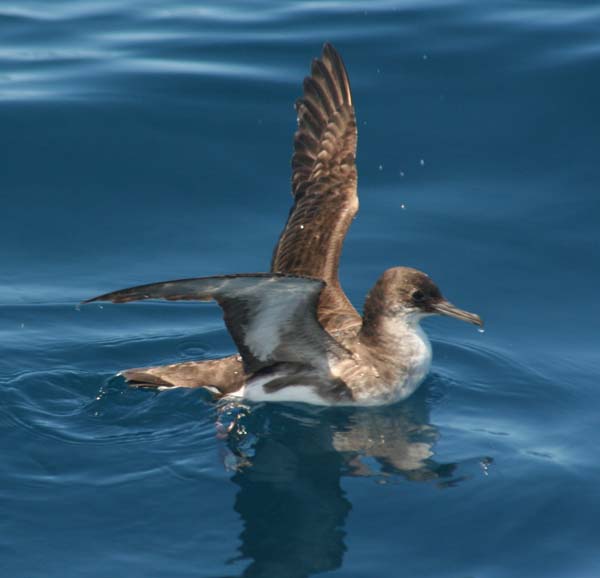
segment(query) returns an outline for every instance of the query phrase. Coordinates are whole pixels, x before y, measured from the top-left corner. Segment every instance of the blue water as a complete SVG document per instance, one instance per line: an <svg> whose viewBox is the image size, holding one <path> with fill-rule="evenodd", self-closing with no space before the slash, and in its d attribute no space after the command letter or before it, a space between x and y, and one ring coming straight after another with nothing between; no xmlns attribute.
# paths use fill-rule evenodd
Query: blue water
<svg viewBox="0 0 600 578"><path fill-rule="evenodd" d="M600 576L599 354L600 128L600 9L595 1L414 0L332 1L4 0L0 5L0 264L0 497L0 574L6 578L204 577L413 576L437 578L590 578ZM290 205L289 164L295 117L292 106L311 61L326 40L334 43L345 58L352 82L359 123L360 213L346 242L341 282L357 306L383 269L403 263L428 271L450 300L486 319L485 334L452 320L426 320L434 351L433 370L421 389L405 403L381 409L323 410L293 404L219 409L200 391L178 389L158 394L128 389L115 372L126 367L217 357L235 351L216 306L154 303L76 307L80 300L124 286L165 279L265 269ZM237 419L228 439L221 430Z"/></svg>

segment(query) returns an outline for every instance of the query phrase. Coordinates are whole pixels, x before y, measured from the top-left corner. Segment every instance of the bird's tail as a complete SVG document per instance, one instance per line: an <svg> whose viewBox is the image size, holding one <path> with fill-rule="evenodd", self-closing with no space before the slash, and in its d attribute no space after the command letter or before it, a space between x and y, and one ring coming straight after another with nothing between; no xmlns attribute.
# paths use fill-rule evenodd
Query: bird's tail
<svg viewBox="0 0 600 578"><path fill-rule="evenodd" d="M204 361L194 361L167 365L128 369L118 373L133 387L162 388L181 387L205 387L221 396L233 393L244 386L245 375L240 357L235 355L224 358Z"/></svg>

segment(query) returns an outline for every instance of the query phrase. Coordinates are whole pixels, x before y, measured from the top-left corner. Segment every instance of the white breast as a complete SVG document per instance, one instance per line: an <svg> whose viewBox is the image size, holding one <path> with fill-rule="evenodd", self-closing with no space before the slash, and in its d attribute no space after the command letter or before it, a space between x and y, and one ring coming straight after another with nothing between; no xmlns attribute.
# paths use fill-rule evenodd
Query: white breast
<svg viewBox="0 0 600 578"><path fill-rule="evenodd" d="M428 337L421 327L419 323L422 316L415 316L406 321L398 322L391 320L395 327L386 328L396 334L397 346L396 356L403 361L392 396L394 401L399 401L407 398L419 387L429 372L432 358L432 351L430 342Z"/></svg>
<svg viewBox="0 0 600 578"><path fill-rule="evenodd" d="M403 384L400 384L400 399L404 399L413 393L423 381L427 375L431 366L432 354L431 344L428 337L421 327L417 324L409 340L410 344L408 348L407 363L409 371Z"/></svg>

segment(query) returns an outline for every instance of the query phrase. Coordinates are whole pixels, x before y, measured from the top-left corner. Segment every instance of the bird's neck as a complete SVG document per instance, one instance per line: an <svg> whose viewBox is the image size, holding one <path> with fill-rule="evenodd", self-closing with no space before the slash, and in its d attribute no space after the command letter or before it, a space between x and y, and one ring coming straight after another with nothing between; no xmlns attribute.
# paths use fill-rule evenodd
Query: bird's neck
<svg viewBox="0 0 600 578"><path fill-rule="evenodd" d="M409 336L422 336L423 332L419 324L424 315L404 309L401 304L394 303L390 304L390 300L386 299L385 288L382 283L378 282L369 293L364 305L362 326L359 335L360 342L370 347L384 348L390 350L394 350L402 346L402 340Z"/></svg>
<svg viewBox="0 0 600 578"><path fill-rule="evenodd" d="M412 335L417 335L421 336L423 332L420 326L420 321L423 316L414 314L396 314L388 315L382 313L372 317L367 317L363 319L363 323L359 336L359 340L366 345L371 346L384 347L387 349L395 349L400 347L402 339Z"/></svg>
<svg viewBox="0 0 600 578"><path fill-rule="evenodd" d="M422 315L402 309L401 305L386 307L385 294L381 293L376 285L367 298L364 309L363 324L358 336L359 348L365 359L369 359L376 373L387 386L396 385L396 389L389 390L397 400L408 396L422 381L428 372L431 360L431 348L429 340L420 326Z"/></svg>

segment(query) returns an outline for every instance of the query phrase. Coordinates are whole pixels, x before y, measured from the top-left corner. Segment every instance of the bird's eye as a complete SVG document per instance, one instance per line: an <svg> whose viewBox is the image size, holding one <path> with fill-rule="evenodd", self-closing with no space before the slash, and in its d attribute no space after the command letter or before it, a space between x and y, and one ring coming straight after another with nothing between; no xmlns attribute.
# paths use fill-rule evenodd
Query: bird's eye
<svg viewBox="0 0 600 578"><path fill-rule="evenodd" d="M422 302L425 298L424 294L421 290L417 290L413 292L411 296L413 301L416 302Z"/></svg>

